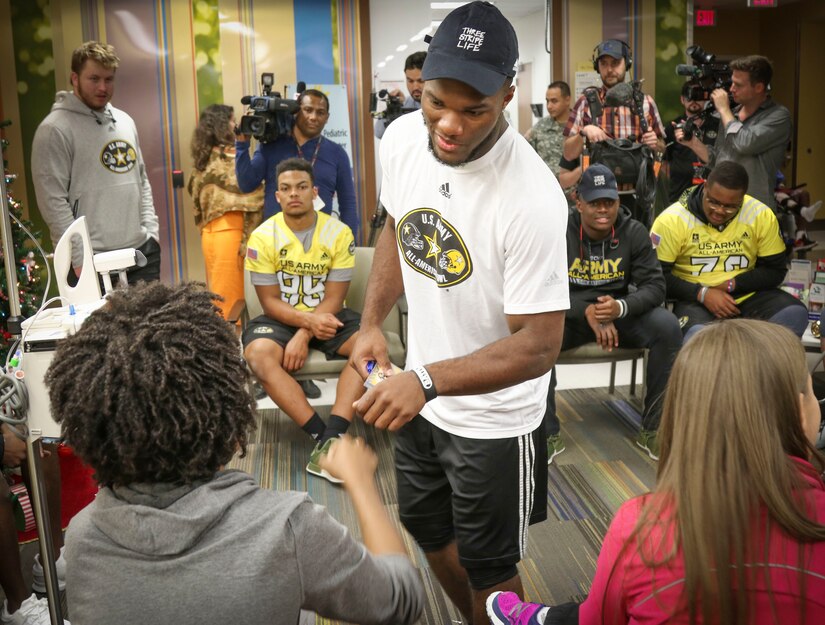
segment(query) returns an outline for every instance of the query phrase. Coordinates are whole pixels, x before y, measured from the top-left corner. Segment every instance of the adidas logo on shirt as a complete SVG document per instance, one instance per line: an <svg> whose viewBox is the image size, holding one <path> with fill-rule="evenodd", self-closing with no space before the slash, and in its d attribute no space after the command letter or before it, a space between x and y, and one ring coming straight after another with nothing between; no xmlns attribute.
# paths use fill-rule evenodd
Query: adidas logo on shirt
<svg viewBox="0 0 825 625"><path fill-rule="evenodd" d="M449 199L451 196L450 190L450 186L449 182L442 184L439 188L439 192L445 197Z"/></svg>
<svg viewBox="0 0 825 625"><path fill-rule="evenodd" d="M327 260L329 259L329 255L325 252L322 252L321 259L322 260Z"/></svg>

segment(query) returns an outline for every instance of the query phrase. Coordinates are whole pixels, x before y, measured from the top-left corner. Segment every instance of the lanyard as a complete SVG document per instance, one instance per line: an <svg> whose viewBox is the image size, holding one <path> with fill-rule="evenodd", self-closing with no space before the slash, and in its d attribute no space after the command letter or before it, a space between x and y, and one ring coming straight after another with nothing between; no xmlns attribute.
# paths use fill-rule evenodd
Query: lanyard
<svg viewBox="0 0 825 625"><path fill-rule="evenodd" d="M324 138L323 136L318 136L318 142L314 151L313 156L310 163L313 168L317 158L321 144ZM297 156L302 159L307 160L304 155L301 148L293 134L293 140L295 144L297 151Z"/></svg>

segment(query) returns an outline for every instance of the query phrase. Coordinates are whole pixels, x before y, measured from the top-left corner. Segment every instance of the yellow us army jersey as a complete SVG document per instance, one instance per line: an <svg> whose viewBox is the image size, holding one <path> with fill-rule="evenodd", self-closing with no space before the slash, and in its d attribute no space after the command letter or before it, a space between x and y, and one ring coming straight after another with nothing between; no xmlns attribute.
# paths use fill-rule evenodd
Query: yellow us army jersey
<svg viewBox="0 0 825 625"><path fill-rule="evenodd" d="M350 227L322 212L317 212L317 219L310 249L305 251L302 243L285 223L283 213L279 212L258 227L250 236L245 263L245 268L249 271L277 276L281 299L298 310L309 312L315 309L324 298L326 280L330 271L337 269L350 269L354 267L354 239Z"/></svg>
<svg viewBox="0 0 825 625"><path fill-rule="evenodd" d="M755 198L745 195L742 207L737 215L720 231L712 225L699 220L682 202L674 203L658 216L651 229L651 239L660 261L674 264L672 271L673 275L686 281L708 286L715 286L735 277L739 274L754 267L757 257L769 256L784 252L785 245L781 238L777 219L770 208ZM749 293L739 297L735 301L740 302L753 294Z"/></svg>

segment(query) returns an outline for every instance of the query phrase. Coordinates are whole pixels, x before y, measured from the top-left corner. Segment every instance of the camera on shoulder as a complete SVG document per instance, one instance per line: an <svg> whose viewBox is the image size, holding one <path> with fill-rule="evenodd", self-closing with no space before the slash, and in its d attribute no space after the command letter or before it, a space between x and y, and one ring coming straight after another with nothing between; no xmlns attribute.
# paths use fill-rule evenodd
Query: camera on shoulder
<svg viewBox="0 0 825 625"><path fill-rule="evenodd" d="M732 71L727 63L717 62L715 54L708 53L700 45L694 45L686 48L686 53L693 62L693 65L679 64L675 70L678 75L691 77L691 90L688 98L695 101L710 100L710 93L714 90L720 88L729 92L732 82Z"/></svg>
<svg viewBox="0 0 825 625"><path fill-rule="evenodd" d="M295 100L281 97L280 93L272 90L274 79L274 73L262 73L261 77L262 91L262 96L244 96L240 102L248 107L247 114L242 117L236 129L236 134L253 135L260 143L267 143L291 133L294 123L294 114L299 110L299 103Z"/></svg>
<svg viewBox="0 0 825 625"><path fill-rule="evenodd" d="M398 96L394 96L386 89L382 89L376 94L374 91L371 96L371 102L370 111L373 118L385 120L387 126L403 114L414 111L414 108L407 108L403 107L404 99ZM377 105L378 101L382 101L386 103L386 108L381 111L377 111Z"/></svg>

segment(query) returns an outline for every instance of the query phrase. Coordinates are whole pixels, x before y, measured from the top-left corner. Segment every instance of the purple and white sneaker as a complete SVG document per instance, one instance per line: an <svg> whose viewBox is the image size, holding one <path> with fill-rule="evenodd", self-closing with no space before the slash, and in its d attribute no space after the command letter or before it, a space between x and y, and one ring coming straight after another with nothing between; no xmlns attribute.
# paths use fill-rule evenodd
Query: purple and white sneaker
<svg viewBox="0 0 825 625"><path fill-rule="evenodd" d="M494 625L543 625L548 608L549 607L538 603L523 602L515 592L498 592L490 594L486 601L486 607L489 618Z"/></svg>

